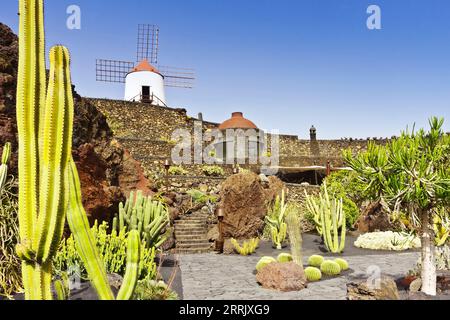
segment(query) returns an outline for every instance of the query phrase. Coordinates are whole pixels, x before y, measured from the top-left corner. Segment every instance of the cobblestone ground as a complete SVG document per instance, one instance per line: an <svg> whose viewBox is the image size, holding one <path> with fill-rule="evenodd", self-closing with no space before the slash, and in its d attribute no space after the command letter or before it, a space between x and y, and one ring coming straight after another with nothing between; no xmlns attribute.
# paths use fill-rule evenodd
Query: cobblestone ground
<svg viewBox="0 0 450 320"><path fill-rule="evenodd" d="M346 296L346 284L352 280L369 278L375 276L380 272L384 275L396 277L404 276L406 272L414 267L419 257L419 252L379 255L351 256L346 258L352 269L343 276L309 284L307 289L297 292L284 293L263 289L256 282L254 268L260 257L245 257L234 255L219 255L212 253L208 254L184 255L179 257L182 275L184 298L188 300L344 300Z"/></svg>

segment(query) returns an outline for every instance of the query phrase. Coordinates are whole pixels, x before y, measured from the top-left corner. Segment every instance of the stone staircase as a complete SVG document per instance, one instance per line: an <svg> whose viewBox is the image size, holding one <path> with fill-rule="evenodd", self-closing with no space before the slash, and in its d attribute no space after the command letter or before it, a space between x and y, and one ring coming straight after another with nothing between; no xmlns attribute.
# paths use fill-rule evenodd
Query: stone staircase
<svg viewBox="0 0 450 320"><path fill-rule="evenodd" d="M177 253L184 254L206 253L210 251L211 245L207 238L207 215L200 213L194 213L190 215L185 217L180 220L175 221L175 229L176 249Z"/></svg>

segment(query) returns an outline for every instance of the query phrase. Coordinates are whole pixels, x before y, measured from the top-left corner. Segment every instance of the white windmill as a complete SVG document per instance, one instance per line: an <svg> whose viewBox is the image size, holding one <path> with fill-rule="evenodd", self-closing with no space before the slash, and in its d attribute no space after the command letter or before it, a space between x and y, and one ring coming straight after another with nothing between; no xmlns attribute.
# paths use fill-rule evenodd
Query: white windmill
<svg viewBox="0 0 450 320"><path fill-rule="evenodd" d="M156 25L140 24L138 27L137 52L136 64L132 62L100 59L96 59L96 81L125 83L125 89L124 100L129 101L137 101L147 103L158 106L167 106L165 87L193 88L193 83L195 76L193 69L179 68L163 66L154 67L158 62L159 40L159 29Z"/></svg>

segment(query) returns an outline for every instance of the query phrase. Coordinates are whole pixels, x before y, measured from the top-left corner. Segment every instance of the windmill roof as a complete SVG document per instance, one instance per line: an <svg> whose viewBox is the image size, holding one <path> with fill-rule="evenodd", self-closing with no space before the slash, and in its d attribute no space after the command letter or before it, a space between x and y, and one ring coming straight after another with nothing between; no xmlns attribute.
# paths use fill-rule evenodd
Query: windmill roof
<svg viewBox="0 0 450 320"><path fill-rule="evenodd" d="M158 69L153 66L145 59L146 60L143 60L130 71L130 72L134 72L147 71L156 73L162 75Z"/></svg>
<svg viewBox="0 0 450 320"><path fill-rule="evenodd" d="M233 129L258 129L258 127L251 121L243 117L243 113L241 112L234 112L231 119L227 120L220 125L219 128L220 130Z"/></svg>

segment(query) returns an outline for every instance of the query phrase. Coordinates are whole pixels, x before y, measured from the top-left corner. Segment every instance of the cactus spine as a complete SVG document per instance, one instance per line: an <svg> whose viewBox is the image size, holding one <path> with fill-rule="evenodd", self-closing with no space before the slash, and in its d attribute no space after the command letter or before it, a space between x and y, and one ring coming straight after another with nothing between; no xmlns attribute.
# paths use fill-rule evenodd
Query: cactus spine
<svg viewBox="0 0 450 320"><path fill-rule="evenodd" d="M150 197L144 197L141 190L136 193L132 192L124 205L122 202L119 206L119 213L115 220L113 223L113 230L119 232L125 228L129 230L138 230L141 236L145 241L147 246L157 248L163 244L166 240L167 236L161 234L164 229L170 223L168 211L165 205L159 201L155 201Z"/></svg>
<svg viewBox="0 0 450 320"><path fill-rule="evenodd" d="M291 253L293 260L296 264L303 268L302 245L302 241L301 228L299 218L295 212L291 212L286 218L289 238L290 243Z"/></svg>
<svg viewBox="0 0 450 320"><path fill-rule="evenodd" d="M8 173L8 164L11 152L11 144L7 142L3 148L2 157L0 165L0 192L1 192L6 182Z"/></svg>
<svg viewBox="0 0 450 320"><path fill-rule="evenodd" d="M335 199L331 200L328 193L326 185L324 185L324 195L320 194L317 200L310 196L306 196L307 201L306 201L308 210L313 214L317 230L323 239L327 250L333 253L342 253L345 247L346 225L346 219L345 214L343 211L343 199ZM339 237L339 230L340 232L340 240Z"/></svg>

